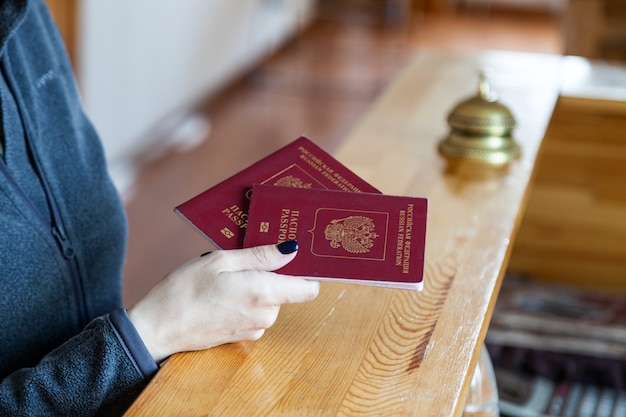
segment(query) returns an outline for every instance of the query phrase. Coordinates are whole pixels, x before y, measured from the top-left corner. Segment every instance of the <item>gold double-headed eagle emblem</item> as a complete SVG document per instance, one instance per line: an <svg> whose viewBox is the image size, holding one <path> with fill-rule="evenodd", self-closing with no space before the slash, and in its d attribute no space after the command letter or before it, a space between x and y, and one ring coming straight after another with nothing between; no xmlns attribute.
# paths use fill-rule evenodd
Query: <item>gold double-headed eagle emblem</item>
<svg viewBox="0 0 626 417"><path fill-rule="evenodd" d="M373 219L365 216L349 216L342 219L334 219L325 227L325 238L330 241L330 246L336 248L343 247L347 252L354 253L368 253L374 244L374 240L380 236L374 231L375 225Z"/></svg>
<svg viewBox="0 0 626 417"><path fill-rule="evenodd" d="M275 181L272 185L292 187L297 188L312 188L312 183L306 183L299 178L292 175L288 175L283 177L282 177Z"/></svg>

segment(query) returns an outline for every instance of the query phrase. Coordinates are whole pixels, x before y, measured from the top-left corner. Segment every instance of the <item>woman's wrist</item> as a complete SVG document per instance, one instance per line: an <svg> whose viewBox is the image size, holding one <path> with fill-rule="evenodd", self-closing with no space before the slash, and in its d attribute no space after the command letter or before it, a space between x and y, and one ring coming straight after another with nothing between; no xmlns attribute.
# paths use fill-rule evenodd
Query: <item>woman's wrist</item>
<svg viewBox="0 0 626 417"><path fill-rule="evenodd" d="M144 315L141 313L141 309L136 306L128 310L128 316L132 324L134 325L136 330L153 359L157 364L166 359L171 353L162 348L162 344L157 342L157 337L158 329L155 329L150 320L146 320Z"/></svg>

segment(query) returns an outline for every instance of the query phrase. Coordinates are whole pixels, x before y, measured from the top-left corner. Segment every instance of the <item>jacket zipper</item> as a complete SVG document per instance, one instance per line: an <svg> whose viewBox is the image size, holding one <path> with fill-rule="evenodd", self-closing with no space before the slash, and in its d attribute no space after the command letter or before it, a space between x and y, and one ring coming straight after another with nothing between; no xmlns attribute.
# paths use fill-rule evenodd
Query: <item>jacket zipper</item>
<svg viewBox="0 0 626 417"><path fill-rule="evenodd" d="M88 315L82 280L79 270L75 251L71 241L62 225L59 211L49 186L41 170L41 166L29 142L28 138L26 138L28 152L32 155L34 163L35 172L40 181L47 201L50 209L52 222L48 222L26 194L8 169L4 161L0 161L0 169L16 191L21 199L29 210L33 213L43 227L49 230L50 235L58 247L65 261L73 291L77 309L77 331L81 331L88 322Z"/></svg>
<svg viewBox="0 0 626 417"><path fill-rule="evenodd" d="M49 231L60 250L66 264L74 295L77 311L77 331L81 330L88 324L89 316L85 295L83 281L80 272L78 262L74 248L64 228L61 215L52 191L49 185L31 138L34 137L33 130L33 125L30 120L30 116L21 96L14 94L14 98L24 127L24 138L27 151L30 155L35 173L39 180L45 196L51 215L51 222L48 222L14 178L2 160L0 164L5 174L26 204L29 209L34 212L36 216ZM10 90L12 80L7 79L7 84Z"/></svg>
<svg viewBox="0 0 626 417"><path fill-rule="evenodd" d="M51 233L58 245L67 265L77 305L77 309L79 332L87 324L88 318L87 306L86 306L83 281L79 271L77 258L72 244L63 226L61 216L53 194L42 170L41 165L37 156L28 137L26 139L28 149L31 154L36 173L40 180L50 209L52 220L51 229Z"/></svg>
<svg viewBox="0 0 626 417"><path fill-rule="evenodd" d="M57 243L66 262L69 272L77 305L79 332L87 324L88 318L87 308L85 301L84 288L78 267L78 261L72 244L61 225L59 224L55 214L53 214L53 224L51 229L51 233ZM52 201L51 205L55 205Z"/></svg>

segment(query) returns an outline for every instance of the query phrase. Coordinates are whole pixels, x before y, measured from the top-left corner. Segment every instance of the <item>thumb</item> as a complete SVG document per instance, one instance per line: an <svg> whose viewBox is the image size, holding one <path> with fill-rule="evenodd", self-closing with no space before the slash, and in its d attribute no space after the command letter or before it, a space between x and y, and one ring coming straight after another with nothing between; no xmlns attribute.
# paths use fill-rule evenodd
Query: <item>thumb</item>
<svg viewBox="0 0 626 417"><path fill-rule="evenodd" d="M279 269L287 264L295 258L298 248L298 243L294 240L289 240L276 245L265 245L242 249L228 251L224 251L223 254L228 256L222 256L221 260L223 263L220 268L224 271L243 271L247 270L268 271L273 271Z"/></svg>

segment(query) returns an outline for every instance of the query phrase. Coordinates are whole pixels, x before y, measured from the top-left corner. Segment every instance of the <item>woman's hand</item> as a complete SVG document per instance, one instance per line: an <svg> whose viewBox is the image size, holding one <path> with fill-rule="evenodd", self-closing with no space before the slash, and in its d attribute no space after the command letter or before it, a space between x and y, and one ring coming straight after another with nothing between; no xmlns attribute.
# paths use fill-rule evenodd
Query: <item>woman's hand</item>
<svg viewBox="0 0 626 417"><path fill-rule="evenodd" d="M218 251L185 263L169 274L129 311L129 316L156 362L161 361L176 352L200 350L231 342L259 339L267 328L274 324L281 304L311 301L319 294L319 283L302 278L277 274L273 272L293 260L296 255L297 245L293 240L277 246L270 245L238 250Z"/></svg>

